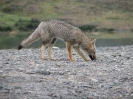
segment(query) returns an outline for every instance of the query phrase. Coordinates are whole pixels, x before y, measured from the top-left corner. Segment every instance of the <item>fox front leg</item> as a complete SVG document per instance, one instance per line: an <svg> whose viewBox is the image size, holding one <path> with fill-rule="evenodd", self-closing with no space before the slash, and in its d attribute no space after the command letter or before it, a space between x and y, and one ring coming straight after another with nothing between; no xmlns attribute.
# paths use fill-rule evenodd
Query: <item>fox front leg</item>
<svg viewBox="0 0 133 99"><path fill-rule="evenodd" d="M66 42L66 46L68 53L69 58L71 62L75 62L76 61L72 58L72 54L71 47L72 46L70 42Z"/></svg>
<svg viewBox="0 0 133 99"><path fill-rule="evenodd" d="M90 61L91 60L85 57L85 56L80 50L78 46L73 46L74 50L86 61Z"/></svg>

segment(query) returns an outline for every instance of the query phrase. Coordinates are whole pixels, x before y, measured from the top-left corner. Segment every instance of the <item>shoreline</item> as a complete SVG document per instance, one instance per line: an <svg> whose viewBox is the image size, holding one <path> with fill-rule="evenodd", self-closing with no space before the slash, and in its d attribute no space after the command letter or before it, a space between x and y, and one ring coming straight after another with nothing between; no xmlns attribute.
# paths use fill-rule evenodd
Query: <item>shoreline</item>
<svg viewBox="0 0 133 99"><path fill-rule="evenodd" d="M95 99L100 98L107 98L112 99L117 98L122 99L129 98L133 98L133 45L129 45L125 46L105 47L97 47L97 61L91 61L85 62L73 49L73 56L76 62L70 62L67 54L67 50L65 48L59 49L53 49L52 53L56 60L57 61L43 60L40 59L40 54L39 49L24 49L19 51L14 49L0 50L0 99L8 99L6 98L13 99L61 99L59 98L65 99L69 98L70 99L86 99L91 98ZM48 58L47 52L46 54L46 58Z"/></svg>

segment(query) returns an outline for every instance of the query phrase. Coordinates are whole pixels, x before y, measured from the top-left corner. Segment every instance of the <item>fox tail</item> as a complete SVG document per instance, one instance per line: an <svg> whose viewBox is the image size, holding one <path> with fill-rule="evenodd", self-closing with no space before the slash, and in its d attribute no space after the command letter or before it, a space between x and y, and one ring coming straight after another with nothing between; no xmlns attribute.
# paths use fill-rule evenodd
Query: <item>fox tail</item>
<svg viewBox="0 0 133 99"><path fill-rule="evenodd" d="M37 28L29 37L25 39L19 44L18 49L19 50L28 45L29 45L35 41L37 41L40 37L39 28Z"/></svg>

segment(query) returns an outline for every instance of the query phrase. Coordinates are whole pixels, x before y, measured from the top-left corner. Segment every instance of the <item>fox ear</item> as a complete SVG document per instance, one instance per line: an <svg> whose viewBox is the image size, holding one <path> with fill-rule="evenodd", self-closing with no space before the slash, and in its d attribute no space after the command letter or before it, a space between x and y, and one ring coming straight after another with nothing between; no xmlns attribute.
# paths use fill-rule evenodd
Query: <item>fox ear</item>
<svg viewBox="0 0 133 99"><path fill-rule="evenodd" d="M96 40L97 39L92 39L92 37L90 43L93 44L95 44Z"/></svg>

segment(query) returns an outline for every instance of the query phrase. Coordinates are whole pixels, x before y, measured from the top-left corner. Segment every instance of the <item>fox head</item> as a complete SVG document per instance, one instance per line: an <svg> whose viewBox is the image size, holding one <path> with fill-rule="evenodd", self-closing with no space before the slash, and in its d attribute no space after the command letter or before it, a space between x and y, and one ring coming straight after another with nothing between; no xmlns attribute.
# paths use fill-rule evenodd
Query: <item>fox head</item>
<svg viewBox="0 0 133 99"><path fill-rule="evenodd" d="M96 60L96 49L95 45L96 39L90 38L90 39L89 43L85 44L83 48L82 48L87 54L90 58L92 60Z"/></svg>

